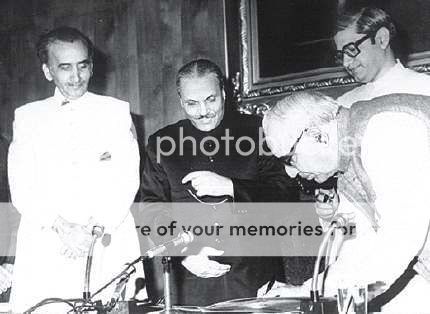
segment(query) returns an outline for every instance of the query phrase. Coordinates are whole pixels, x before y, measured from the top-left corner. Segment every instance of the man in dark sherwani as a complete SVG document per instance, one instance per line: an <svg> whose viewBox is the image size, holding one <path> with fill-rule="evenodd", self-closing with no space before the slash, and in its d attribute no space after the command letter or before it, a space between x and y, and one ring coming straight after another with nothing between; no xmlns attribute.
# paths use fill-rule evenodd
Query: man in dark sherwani
<svg viewBox="0 0 430 314"><path fill-rule="evenodd" d="M209 60L197 59L183 66L178 72L176 83L181 104L186 118L163 128L149 137L144 164L141 189L141 199L144 203L139 213L142 220L154 230L156 225L161 223L168 213L153 203L189 202L194 203L217 204L225 201L237 203L242 202L293 201L298 199L298 190L290 178L285 175L282 164L270 154L263 154L258 150L262 140L260 133L260 117L242 115L225 104L224 77L218 66ZM282 274L282 266L281 259L277 257L248 257L220 256L220 251L212 247L204 252L191 256L174 258L173 265L174 281L173 290L173 304L190 305L205 305L236 298L255 297L258 289L264 282ZM225 136L231 136L232 140L226 141ZM193 150L193 139L196 145Z"/></svg>

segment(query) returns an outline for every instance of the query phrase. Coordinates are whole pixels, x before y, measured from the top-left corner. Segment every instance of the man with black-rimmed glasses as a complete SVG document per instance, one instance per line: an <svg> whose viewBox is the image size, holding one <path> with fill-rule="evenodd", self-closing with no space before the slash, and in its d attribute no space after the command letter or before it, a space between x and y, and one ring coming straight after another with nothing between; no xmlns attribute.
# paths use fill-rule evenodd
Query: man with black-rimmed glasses
<svg viewBox="0 0 430 314"><path fill-rule="evenodd" d="M357 82L363 84L346 93L337 99L339 105L350 108L353 103L363 100L368 100L380 96L395 93L402 93L430 95L430 79L427 75L418 73L410 69L405 68L396 57L396 53L393 48L393 41L397 33L393 20L386 12L381 9L373 7L365 7L360 9L347 10L338 16L334 39L336 46L336 59Z"/></svg>
<svg viewBox="0 0 430 314"><path fill-rule="evenodd" d="M263 126L268 145L273 153L280 158L288 157L288 171L294 170L298 176L315 179L319 184L332 176L338 176L337 194L328 195L324 202L327 206L325 211L317 208L321 224L325 228L338 219L355 224L355 233L349 237L341 236L330 256L330 260L334 261L320 277L324 277L323 294L326 298L336 296L339 288L359 286L367 287L375 296L369 304L369 312L382 309L384 313L428 313L425 296L430 287L425 278L429 279L429 244L423 247L428 231L429 217L426 183L430 174L428 135L430 131L430 96L403 94L387 95L354 104L350 109L340 108L333 99L317 92L302 92L290 95L279 101L264 117ZM283 285L276 282L270 291L270 284L260 288L259 296L307 297L312 284L310 280L301 286Z"/></svg>

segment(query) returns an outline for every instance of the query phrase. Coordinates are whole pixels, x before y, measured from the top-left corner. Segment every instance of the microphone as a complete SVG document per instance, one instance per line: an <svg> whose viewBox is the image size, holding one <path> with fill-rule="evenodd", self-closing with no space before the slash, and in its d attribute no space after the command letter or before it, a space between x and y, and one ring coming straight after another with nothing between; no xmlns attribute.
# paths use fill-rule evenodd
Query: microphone
<svg viewBox="0 0 430 314"><path fill-rule="evenodd" d="M150 249L145 253L145 257L152 258L155 256L158 256L162 254L172 248L189 244L189 243L193 242L194 238L194 236L191 232L187 231L189 232L183 232L179 233L177 237L173 239L162 244L156 246Z"/></svg>
<svg viewBox="0 0 430 314"><path fill-rule="evenodd" d="M92 231L92 236L95 236L95 238L100 238L104 233L104 227L102 226L94 225Z"/></svg>

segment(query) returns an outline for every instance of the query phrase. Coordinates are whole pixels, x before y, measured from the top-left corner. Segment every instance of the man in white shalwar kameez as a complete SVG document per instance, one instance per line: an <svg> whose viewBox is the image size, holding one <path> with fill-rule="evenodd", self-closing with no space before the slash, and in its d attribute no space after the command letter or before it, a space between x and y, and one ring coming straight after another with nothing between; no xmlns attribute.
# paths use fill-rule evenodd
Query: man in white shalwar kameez
<svg viewBox="0 0 430 314"><path fill-rule="evenodd" d="M387 290L405 271L409 264L420 251L426 238L430 215L427 184L430 173L430 97L402 94L394 94L355 104L350 110L344 108L338 111L337 103L319 93L298 93L283 99L264 117L263 124L268 143L273 153L278 157L289 156L289 172L293 167L298 175L322 182L328 177L338 172L339 206L335 213L356 224L356 236L345 240L340 248L336 262L329 267L325 283L324 296L336 296L337 288L368 285L382 282ZM426 296L430 290L430 284L421 276L415 275L403 290L382 307L384 313L429 313ZM278 286L265 296L309 296L310 281L300 287Z"/></svg>
<svg viewBox="0 0 430 314"><path fill-rule="evenodd" d="M137 143L131 131L132 125L128 103L111 97L97 95L87 91L88 84L92 74L92 46L90 41L76 29L62 26L41 37L38 44L38 53L46 79L56 84L54 96L24 105L16 110L15 115L13 140L9 152L9 176L12 201L22 216L18 234L16 260L13 277L11 303L13 312L19 313L45 298L81 298L84 287L85 267L93 226L104 227L104 235L97 241L94 249L90 288L93 293L124 269L124 264L137 258L140 254L133 218L129 210L139 185L139 157ZM61 307L46 306L39 309L41 313L61 313L71 309L62 303ZM109 300L112 294L112 287L93 299Z"/></svg>

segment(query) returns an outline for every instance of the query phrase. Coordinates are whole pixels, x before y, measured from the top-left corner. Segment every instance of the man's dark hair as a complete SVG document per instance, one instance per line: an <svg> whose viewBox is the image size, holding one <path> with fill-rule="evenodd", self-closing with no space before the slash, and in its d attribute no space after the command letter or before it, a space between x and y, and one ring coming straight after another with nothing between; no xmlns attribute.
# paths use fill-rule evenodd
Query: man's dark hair
<svg viewBox="0 0 430 314"><path fill-rule="evenodd" d="M392 19L390 15L380 8L370 7L356 8L350 8L338 15L336 26L336 33L346 29L352 26L354 27L356 33L361 34L373 35L382 27L386 27L389 31L391 40L395 37L397 33L396 28Z"/></svg>
<svg viewBox="0 0 430 314"><path fill-rule="evenodd" d="M88 54L89 59L92 60L93 56L93 45L91 41L82 33L78 30L74 28L66 26L62 26L52 30L40 36L36 46L39 59L42 64L47 64L49 56L48 55L48 46L56 41L60 41L72 43L76 41L80 41L87 48Z"/></svg>
<svg viewBox="0 0 430 314"><path fill-rule="evenodd" d="M179 96L180 94L180 81L184 78L201 77L205 76L209 74L214 74L218 80L221 91L224 87L224 76L220 68L213 62L209 60L205 59L197 59L188 63L181 67L177 74L176 79L176 85Z"/></svg>

